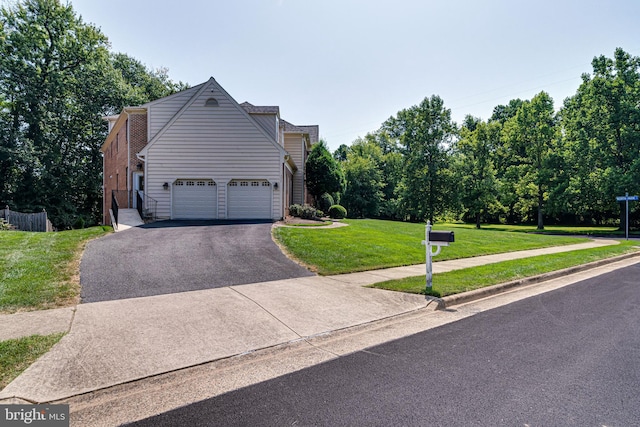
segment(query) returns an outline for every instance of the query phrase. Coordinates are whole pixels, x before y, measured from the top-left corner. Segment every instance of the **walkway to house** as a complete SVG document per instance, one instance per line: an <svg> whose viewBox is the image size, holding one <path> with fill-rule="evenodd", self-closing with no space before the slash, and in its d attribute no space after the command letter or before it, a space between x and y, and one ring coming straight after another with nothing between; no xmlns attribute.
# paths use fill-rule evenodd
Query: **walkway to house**
<svg viewBox="0 0 640 427"><path fill-rule="evenodd" d="M114 227L114 231L117 232L123 231L133 227L144 225L144 223L141 218L137 210L138 209L118 209L118 223Z"/></svg>

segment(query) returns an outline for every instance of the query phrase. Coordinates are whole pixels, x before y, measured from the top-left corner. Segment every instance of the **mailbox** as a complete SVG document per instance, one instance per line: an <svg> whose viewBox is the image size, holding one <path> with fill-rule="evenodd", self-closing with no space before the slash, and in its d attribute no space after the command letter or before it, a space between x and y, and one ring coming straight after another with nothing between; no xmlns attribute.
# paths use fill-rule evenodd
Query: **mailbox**
<svg viewBox="0 0 640 427"><path fill-rule="evenodd" d="M429 231L429 241L434 244L441 243L449 243L454 242L454 231Z"/></svg>

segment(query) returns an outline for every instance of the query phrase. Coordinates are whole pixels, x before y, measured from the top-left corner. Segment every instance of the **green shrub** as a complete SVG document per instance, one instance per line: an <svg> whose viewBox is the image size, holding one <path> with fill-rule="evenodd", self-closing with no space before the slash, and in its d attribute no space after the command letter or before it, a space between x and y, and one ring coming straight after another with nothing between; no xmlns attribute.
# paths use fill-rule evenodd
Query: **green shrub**
<svg viewBox="0 0 640 427"><path fill-rule="evenodd" d="M347 212L345 208L343 206L339 205L332 205L329 209L328 213L329 213L330 218L335 219L342 219L346 217L347 216Z"/></svg>
<svg viewBox="0 0 640 427"><path fill-rule="evenodd" d="M75 221L73 225L73 229L84 229L85 227L85 221L83 217L79 216Z"/></svg>
<svg viewBox="0 0 640 427"><path fill-rule="evenodd" d="M319 219L324 215L323 211L319 210L312 206L307 204L303 205L296 204L289 206L289 214L292 216L301 218L306 219Z"/></svg>
<svg viewBox="0 0 640 427"><path fill-rule="evenodd" d="M301 217L302 207L302 206L298 204L294 204L289 206L289 214L294 217Z"/></svg>
<svg viewBox="0 0 640 427"><path fill-rule="evenodd" d="M319 208L323 211L328 211L332 205L336 204L333 197L329 193L325 193L321 196L320 200L320 204Z"/></svg>

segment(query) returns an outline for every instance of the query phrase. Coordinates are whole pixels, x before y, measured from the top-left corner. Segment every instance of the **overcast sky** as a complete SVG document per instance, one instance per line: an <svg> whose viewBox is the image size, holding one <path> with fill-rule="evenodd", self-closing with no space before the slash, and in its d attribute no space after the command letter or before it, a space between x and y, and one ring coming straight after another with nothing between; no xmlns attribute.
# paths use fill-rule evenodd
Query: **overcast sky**
<svg viewBox="0 0 640 427"><path fill-rule="evenodd" d="M554 98L556 108L579 87L581 73L591 72L591 60L600 54L611 58L617 46L636 56L640 56L640 0L577 0L493 1L465 0L420 1L278 0L181 0L69 0L83 20L97 25L111 42L113 51L126 53L152 68L167 67L172 80L197 85L212 76L239 102L247 101L257 105L279 105L282 118L299 125L319 124L321 135L333 150L341 144L351 144L357 137L378 129L384 120L434 94L440 95L459 124L468 113L487 120L495 106L516 98L529 99L544 89Z"/></svg>

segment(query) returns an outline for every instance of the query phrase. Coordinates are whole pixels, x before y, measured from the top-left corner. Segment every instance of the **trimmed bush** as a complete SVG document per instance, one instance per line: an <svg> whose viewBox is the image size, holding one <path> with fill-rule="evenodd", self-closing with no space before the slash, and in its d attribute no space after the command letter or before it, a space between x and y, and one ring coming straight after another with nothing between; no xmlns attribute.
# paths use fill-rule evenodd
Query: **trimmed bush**
<svg viewBox="0 0 640 427"><path fill-rule="evenodd" d="M289 214L292 216L297 217L301 217L302 207L302 206L298 204L294 204L289 206Z"/></svg>
<svg viewBox="0 0 640 427"><path fill-rule="evenodd" d="M319 208L324 211L327 212L330 208L332 205L336 204L333 197L329 193L325 193L321 196L320 200L320 204Z"/></svg>
<svg viewBox="0 0 640 427"><path fill-rule="evenodd" d="M347 212L345 208L343 206L339 205L332 205L329 209L328 213L329 213L330 218L335 219L342 219L346 217L347 216Z"/></svg>
<svg viewBox="0 0 640 427"><path fill-rule="evenodd" d="M319 219L324 215L323 211L319 210L312 206L307 204L303 205L296 204L289 206L289 214L292 216L301 218L306 219Z"/></svg>

